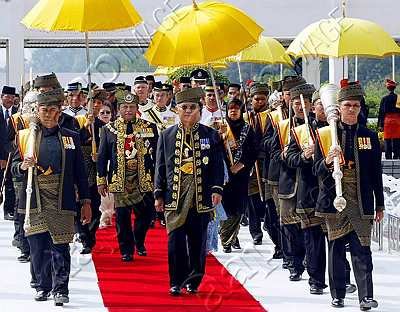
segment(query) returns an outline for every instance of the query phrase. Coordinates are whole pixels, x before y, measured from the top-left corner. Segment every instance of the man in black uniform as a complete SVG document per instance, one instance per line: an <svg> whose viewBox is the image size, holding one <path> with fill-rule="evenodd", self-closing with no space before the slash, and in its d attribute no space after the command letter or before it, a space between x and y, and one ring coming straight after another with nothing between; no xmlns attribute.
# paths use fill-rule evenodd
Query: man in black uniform
<svg viewBox="0 0 400 312"><path fill-rule="evenodd" d="M85 223L90 222L91 212L86 173L79 138L76 133L58 126L58 121L64 96L63 89L57 89L38 95L38 115L40 124L35 136L36 149L34 157L27 155L30 129L20 131L18 135L18 144L19 150L15 154L12 165L12 173L18 178L24 178L24 184L19 193L19 209L21 213L25 212L27 196L26 195L28 168L33 167L33 189L30 208L28 227L26 233L31 251L31 259L37 280L35 301L45 301L53 292L55 305L62 305L69 302L68 288L71 258L69 251L69 244L72 240L74 233L74 218L76 214L75 198L76 194L74 185L76 184L80 200L83 205L81 211L81 221Z"/></svg>
<svg viewBox="0 0 400 312"><path fill-rule="evenodd" d="M110 192L114 194L116 213L116 226L122 261L127 262L132 261L135 247L139 256L146 256L145 237L151 222L153 213L153 200L151 196L153 189L153 182L156 150L158 137L158 131L156 125L136 117L139 103L139 97L128 92L124 98L118 100L120 117L102 128L100 136L100 144L97 163L97 184L100 195L104 197ZM134 231L132 232L131 214L133 210L135 217Z"/></svg>
<svg viewBox="0 0 400 312"><path fill-rule="evenodd" d="M210 218L210 214L221 201L223 189L224 172L223 165L223 147L218 133L212 128L199 124L201 105L200 99L203 95L201 88L191 88L176 94L176 99L180 123L163 131L158 142L154 195L155 199L155 206L157 211L165 211L166 223L168 235L168 254L170 285L170 294L175 296L181 294L181 288L185 286L188 293L196 293L205 272L207 229Z"/></svg>
<svg viewBox="0 0 400 312"><path fill-rule="evenodd" d="M400 103L398 95L394 92L397 85L394 81L387 79L386 82L386 86L389 91L389 94L383 97L381 101L380 106L378 120L378 125L380 129L384 132L385 156L386 159L400 159Z"/></svg>
<svg viewBox="0 0 400 312"><path fill-rule="evenodd" d="M11 121L11 116L17 112L17 108L14 107L14 102L16 91L15 87L4 86L2 90L1 98L0 113L0 135L5 140L5 144L0 162L0 183L4 182L3 196L4 200L3 208L4 212L4 220L14 221L14 217L15 191L14 189L12 178L9 168L7 168L7 160L9 159L9 155L12 155L13 151L12 146L12 141L9 140L8 129L10 125Z"/></svg>
<svg viewBox="0 0 400 312"><path fill-rule="evenodd" d="M346 290L345 263L345 256L346 244L349 244L355 278L358 288L358 294L361 310L366 311L379 305L373 298L372 268L373 269L371 250L370 248L372 224L375 214L375 221L379 222L383 219L384 203L380 146L377 134L359 123L358 118L361 108L360 102L363 95L363 90L358 82L343 84L338 94L338 101L340 105L340 120L337 131L340 148L331 148L330 127L318 128L317 142L313 169L319 180L319 194L316 206L316 214L325 217L328 231L329 247L329 270L332 307L343 307ZM341 182L346 205L343 211L338 212L333 205L335 197L335 183L332 177L334 157L339 157L343 176Z"/></svg>

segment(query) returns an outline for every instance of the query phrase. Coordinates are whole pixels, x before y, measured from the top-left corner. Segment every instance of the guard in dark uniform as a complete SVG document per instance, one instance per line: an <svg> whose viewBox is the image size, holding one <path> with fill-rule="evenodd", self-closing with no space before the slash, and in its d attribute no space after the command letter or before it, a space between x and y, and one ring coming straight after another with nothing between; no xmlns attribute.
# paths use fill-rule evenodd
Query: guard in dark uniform
<svg viewBox="0 0 400 312"><path fill-rule="evenodd" d="M72 240L74 233L74 218L76 214L75 195L75 184L77 188L82 205L80 220L84 223L90 222L91 214L86 172L83 162L83 156L78 135L76 133L58 126L58 120L62 103L64 99L64 93L62 89L57 89L38 95L38 113L40 124L35 140L35 157L25 157L28 146L29 129L20 131L18 135L18 150L14 157L12 165L12 173L18 178L24 178L24 184L19 193L19 211L24 214L26 205L27 171L29 167L33 167L33 189L30 210L30 221L26 234L29 242L32 262L37 280L35 301L45 301L53 292L55 305L60 305L69 302L68 287L71 259L69 251L69 244Z"/></svg>
<svg viewBox="0 0 400 312"><path fill-rule="evenodd" d="M357 120L361 109L360 101L363 94L363 90L358 82L343 84L338 94L338 101L340 105L340 116L341 120L338 124L338 138L341 149L331 149L330 127L319 128L313 170L320 180L320 186L316 209L316 214L325 217L328 231L329 245L329 256L330 286L333 307L343 307L346 289L345 272L345 245L349 244L353 267L357 285L360 308L363 311L378 307L378 303L373 298L372 270L373 266L370 246L372 225L375 213L375 219L378 223L383 219L384 203L380 146L377 134L364 126L359 124ZM345 209L341 212L337 211L333 205L335 197L335 183L332 177L333 157L339 157L341 163L343 196L347 202Z"/></svg>
<svg viewBox="0 0 400 312"><path fill-rule="evenodd" d="M384 134L385 154L385 159L400 159L400 100L398 96L395 92L395 90L397 83L391 80L387 79L386 82L386 86L389 91L389 94L383 97L381 101L380 106L378 118L378 125Z"/></svg>
<svg viewBox="0 0 400 312"><path fill-rule="evenodd" d="M282 91L289 94L289 101L282 101L281 105L278 105L275 110L268 113L268 119L266 122L266 128L264 136L262 140L262 147L266 153L266 157L269 157L269 161L264 167L264 176L267 182L270 187L272 198L276 207L278 218L280 214L278 192L281 162L279 156L282 151L281 146L278 139L279 123L289 117L290 94L289 90L294 87L305 83L304 78L295 76L287 76L282 82ZM283 250L283 268L287 269L289 265L289 260ZM281 248L283 248L282 241L283 239L281 226L279 224L280 232ZM278 149L275 151L278 155L277 159L273 157L273 151L274 148ZM271 227L277 227L272 223Z"/></svg>
<svg viewBox="0 0 400 312"><path fill-rule="evenodd" d="M263 162L269 162L269 157L264 150L260 149L256 152L258 153L257 161L254 166L258 166L260 182L258 180L255 168L253 170L250 179L248 191L249 196L248 201L248 211L249 227L250 233L253 239L253 245L262 245L263 233L261 227L261 219L265 218L264 224L265 224L270 237L275 246L274 259L282 258L280 239L279 232L278 218L275 205L272 196L270 185L266 184L265 180L262 176L262 169L268 165ZM265 132L268 119L268 114L270 111L268 108L268 102L269 88L267 84L254 83L250 89L250 93L253 111L248 114L250 118L249 123L253 128L256 135L257 146L259 146ZM264 201L261 200L258 182L261 184L261 190Z"/></svg>
<svg viewBox="0 0 400 312"><path fill-rule="evenodd" d="M97 163L97 184L100 195L106 197L109 191L114 194L116 213L116 224L118 239L121 255L121 260L125 262L132 261L135 247L139 256L146 256L145 240L146 234L151 222L153 213L153 199L150 195L153 191L153 182L158 132L156 125L136 117L139 101L138 97L128 92L123 99L118 99L120 117L102 128L100 136L100 144ZM134 229L132 232L131 214L133 210L135 217Z"/></svg>
<svg viewBox="0 0 400 312"><path fill-rule="evenodd" d="M163 131L158 142L154 198L157 211L165 211L166 223L168 235L168 257L171 295L180 295L182 287L186 287L187 293L196 293L205 272L207 229L210 218L210 214L221 201L222 196L224 175L223 162L223 149L219 134L212 128L199 124L201 109L201 104L200 100L203 95L201 88L191 88L176 94L177 107L180 123Z"/></svg>
<svg viewBox="0 0 400 312"><path fill-rule="evenodd" d="M315 129L326 126L327 124L322 105L317 91L311 94L313 88L306 89L299 86L304 97L305 106L307 111L302 113L308 115L308 118L309 124L304 124L292 129L291 140L287 152L286 161L289 167L296 169L296 213L301 217L301 227L304 234L304 239L306 254L307 266L307 270L309 277L310 293L318 295L323 293L323 289L327 287L325 283L326 261L326 240L324 230L325 228L324 219L319 217L315 216L315 207L318 194L318 183L317 178L313 174L312 169L315 139ZM309 112L311 108L311 102L318 102L316 110L317 118L315 119L309 116ZM300 92L293 100L296 107L300 101Z"/></svg>
<svg viewBox="0 0 400 312"><path fill-rule="evenodd" d="M101 202L101 197L97 190L96 175L97 171L96 166L96 155L93 155L93 147L92 145L93 137L91 133L91 126L93 122L96 151L98 150L100 141L100 130L105 124L98 118L99 112L107 96L106 90L100 89L96 89L93 93L93 115L75 117L80 125L80 136L85 165L88 175L88 181L91 201L92 215L92 220L90 224L82 225L77 221L77 231L83 246L80 254L90 254L96 243L96 233L100 223L101 213L99 209Z"/></svg>
<svg viewBox="0 0 400 312"><path fill-rule="evenodd" d="M302 93L310 105L312 95L315 90L314 86L309 84L301 84L290 89L291 105L294 114L293 118L289 118L279 122L277 130L274 134L274 142L272 146L272 157L276 162L280 162L280 167L278 191L280 218L282 233L282 246L283 252L289 261L290 281L300 281L304 268L303 264L305 253L303 231L301 230L300 217L296 212L296 208L297 178L296 169L290 167L287 161L287 152L290 134L291 129L304 124L304 116L299 99Z"/></svg>

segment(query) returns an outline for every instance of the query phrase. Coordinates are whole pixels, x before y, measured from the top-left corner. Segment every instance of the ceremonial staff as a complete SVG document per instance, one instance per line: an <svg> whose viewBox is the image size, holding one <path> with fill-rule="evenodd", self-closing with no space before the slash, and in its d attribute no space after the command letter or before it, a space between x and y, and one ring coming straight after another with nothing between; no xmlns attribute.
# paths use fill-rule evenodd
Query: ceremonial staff
<svg viewBox="0 0 400 312"><path fill-rule="evenodd" d="M321 101L323 105L331 131L331 145L330 150L340 148L338 144L337 126L337 122L339 119L339 106L337 102L338 87L333 84L328 84L320 88L320 93ZM340 212L344 210L346 206L346 201L342 193L342 181L343 174L340 169L340 164L339 157L337 156L333 159L334 169L332 175L335 182L336 196L333 203L334 207Z"/></svg>
<svg viewBox="0 0 400 312"><path fill-rule="evenodd" d="M302 109L304 114L304 118L305 124L307 128L307 134L308 140L307 144L310 145L312 145L313 144L312 139L310 135L310 128L309 124L308 111L307 113L304 99L303 94L300 94L300 97Z"/></svg>
<svg viewBox="0 0 400 312"><path fill-rule="evenodd" d="M36 114L32 114L30 118L29 125L29 133L27 145L27 151L24 157L28 157L30 158L35 156L36 137L39 129L39 125L40 121ZM24 230L27 232L30 228L30 211L31 203L32 187L34 168L29 166L28 171L26 193L27 197L26 198L26 212L24 224Z"/></svg>

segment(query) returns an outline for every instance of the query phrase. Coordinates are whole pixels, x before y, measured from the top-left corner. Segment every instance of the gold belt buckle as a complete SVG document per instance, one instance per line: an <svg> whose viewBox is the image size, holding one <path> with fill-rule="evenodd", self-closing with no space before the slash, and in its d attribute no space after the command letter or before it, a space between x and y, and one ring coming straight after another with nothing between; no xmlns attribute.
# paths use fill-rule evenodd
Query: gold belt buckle
<svg viewBox="0 0 400 312"><path fill-rule="evenodd" d="M137 168L137 160L127 160L126 165L127 169L132 170L136 170Z"/></svg>

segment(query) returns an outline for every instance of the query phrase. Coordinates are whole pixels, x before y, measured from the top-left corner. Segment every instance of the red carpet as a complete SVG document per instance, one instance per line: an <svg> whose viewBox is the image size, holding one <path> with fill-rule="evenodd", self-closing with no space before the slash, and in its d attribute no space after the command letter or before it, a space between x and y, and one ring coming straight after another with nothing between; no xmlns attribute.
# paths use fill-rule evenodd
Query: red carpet
<svg viewBox="0 0 400 312"><path fill-rule="evenodd" d="M165 229L160 228L150 229L146 239L147 257L140 257L136 255L134 261L129 263L121 263L120 256L116 237L115 226L98 231L96 248L93 253L93 258L99 282L99 286L103 299L104 304L111 312L134 311L166 311L170 312L181 311L213 311L246 312L265 311L262 307L245 289L237 280L233 278L223 266L212 255L207 258L206 275L200 287L198 295L189 295L185 293L180 297L172 297L168 295L169 285L167 255L167 237Z"/></svg>

